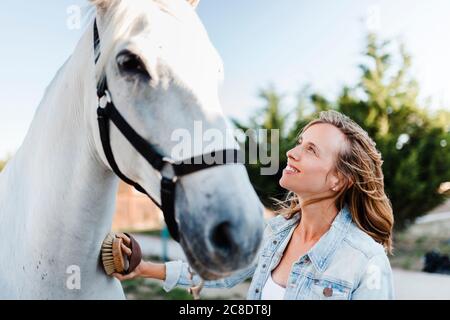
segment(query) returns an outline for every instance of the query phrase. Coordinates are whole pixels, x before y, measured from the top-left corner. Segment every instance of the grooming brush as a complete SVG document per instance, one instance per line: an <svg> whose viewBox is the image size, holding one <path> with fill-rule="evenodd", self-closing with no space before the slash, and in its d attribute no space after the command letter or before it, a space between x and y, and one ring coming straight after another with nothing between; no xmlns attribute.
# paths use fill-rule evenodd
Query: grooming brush
<svg viewBox="0 0 450 320"><path fill-rule="evenodd" d="M101 253L102 263L105 271L107 275L111 275L114 273L129 274L138 266L141 261L142 257L141 249L137 241L133 237L126 233L124 234L130 238L130 248L132 252L131 256L129 257L124 253L122 249L123 239L119 237L114 233L111 232L107 235L102 244Z"/></svg>

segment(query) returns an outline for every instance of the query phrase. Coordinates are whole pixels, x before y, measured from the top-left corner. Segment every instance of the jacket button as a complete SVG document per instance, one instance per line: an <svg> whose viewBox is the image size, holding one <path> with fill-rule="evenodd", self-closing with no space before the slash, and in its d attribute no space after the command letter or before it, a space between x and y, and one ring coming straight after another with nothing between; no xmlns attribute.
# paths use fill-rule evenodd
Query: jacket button
<svg viewBox="0 0 450 320"><path fill-rule="evenodd" d="M259 293L259 289L257 287L255 290L256 293Z"/></svg>
<svg viewBox="0 0 450 320"><path fill-rule="evenodd" d="M275 245L278 243L277 240L274 240L273 243Z"/></svg>
<svg viewBox="0 0 450 320"><path fill-rule="evenodd" d="M262 268L265 268L266 266L266 264L264 264L263 263Z"/></svg>
<svg viewBox="0 0 450 320"><path fill-rule="evenodd" d="M333 293L333 289L331 288L324 288L323 293L325 297L331 297Z"/></svg>

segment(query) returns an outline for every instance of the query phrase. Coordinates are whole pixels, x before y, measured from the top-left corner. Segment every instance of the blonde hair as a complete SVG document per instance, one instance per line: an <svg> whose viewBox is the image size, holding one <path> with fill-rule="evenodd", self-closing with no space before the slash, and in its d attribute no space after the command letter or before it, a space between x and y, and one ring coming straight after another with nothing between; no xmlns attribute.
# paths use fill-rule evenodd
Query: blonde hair
<svg viewBox="0 0 450 320"><path fill-rule="evenodd" d="M308 123L299 134L300 138L307 129L316 124L330 124L336 127L345 135L347 143L340 149L336 159L334 170L344 178L344 186L339 191L337 195L322 197L306 201L301 204L303 206L329 199L335 198L335 205L340 211L347 203L354 222L360 229L369 235L377 242L383 245L387 253L392 253L392 232L394 220L391 204L384 190L384 178L382 170L382 155L376 148L376 144L360 126L348 117L336 111L325 111L320 113L319 118ZM288 220L298 213L301 214L301 210L300 201L295 193L289 192L285 200L277 202L281 207L276 213L284 215Z"/></svg>

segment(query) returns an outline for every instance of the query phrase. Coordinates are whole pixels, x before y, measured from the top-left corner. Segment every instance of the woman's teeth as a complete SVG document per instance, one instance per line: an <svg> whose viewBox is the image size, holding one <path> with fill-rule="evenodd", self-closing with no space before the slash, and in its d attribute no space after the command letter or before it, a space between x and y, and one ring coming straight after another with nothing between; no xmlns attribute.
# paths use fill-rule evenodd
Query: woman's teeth
<svg viewBox="0 0 450 320"><path fill-rule="evenodd" d="M287 165L286 168L286 170L290 172L296 173L300 172L298 170L294 168L289 165Z"/></svg>

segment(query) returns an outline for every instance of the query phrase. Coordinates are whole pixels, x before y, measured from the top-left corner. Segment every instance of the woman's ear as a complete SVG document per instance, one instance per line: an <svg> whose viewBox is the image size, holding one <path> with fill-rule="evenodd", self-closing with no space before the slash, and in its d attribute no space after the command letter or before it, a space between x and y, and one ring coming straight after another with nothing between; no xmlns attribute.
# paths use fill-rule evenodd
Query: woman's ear
<svg viewBox="0 0 450 320"><path fill-rule="evenodd" d="M336 172L331 175L330 184L331 182L331 188L330 186L331 191L335 192L339 192L342 188L344 188L346 184L350 186L351 185L346 183L348 180L344 175L339 172Z"/></svg>
<svg viewBox="0 0 450 320"><path fill-rule="evenodd" d="M348 181L348 188L352 187L354 184L354 180L351 178L349 178Z"/></svg>

